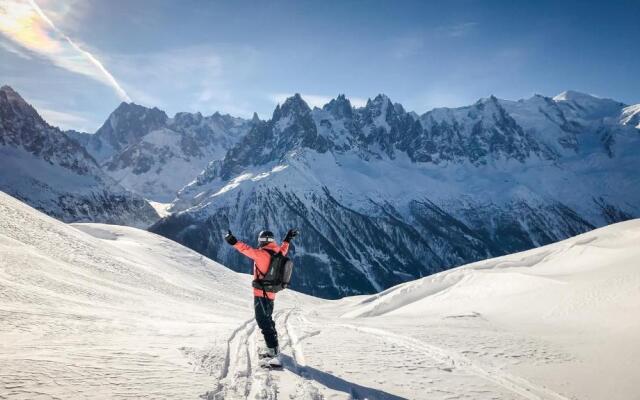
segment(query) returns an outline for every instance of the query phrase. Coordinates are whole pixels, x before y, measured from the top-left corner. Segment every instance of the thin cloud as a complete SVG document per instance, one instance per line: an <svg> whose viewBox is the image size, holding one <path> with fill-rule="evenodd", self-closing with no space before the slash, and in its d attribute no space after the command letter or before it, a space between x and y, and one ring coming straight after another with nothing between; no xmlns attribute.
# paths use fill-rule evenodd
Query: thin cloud
<svg viewBox="0 0 640 400"><path fill-rule="evenodd" d="M301 96L309 106L321 108L328 103L334 98L328 96L309 94L301 94ZM274 93L269 95L269 99L275 104L282 104L285 100L294 95L291 93ZM362 98L356 97L348 97L353 107L363 107L367 104L367 100Z"/></svg>
<svg viewBox="0 0 640 400"><path fill-rule="evenodd" d="M475 22L462 22L464 23L459 23L451 25L438 28L437 31L442 34L446 36L454 38L463 37L471 33L479 23Z"/></svg>
<svg viewBox="0 0 640 400"><path fill-rule="evenodd" d="M95 125L92 121L80 116L60 111L43 108L38 108L38 112L50 125L63 128L61 129L74 129L80 131L89 131L89 127Z"/></svg>
<svg viewBox="0 0 640 400"><path fill-rule="evenodd" d="M190 47L167 49L158 52L135 54L109 54L109 63L113 69L123 80L135 101L150 106L157 106L170 113L181 111L197 111L207 114L216 111L249 118L255 110L242 93L238 93L233 86L234 80L248 80L257 68L255 63L256 53L252 48L214 48L208 45L196 45Z"/></svg>
<svg viewBox="0 0 640 400"><path fill-rule="evenodd" d="M20 57L27 60L31 60L33 58L25 52L9 43L10 42L5 42L4 40L0 40L0 48L2 48L7 51Z"/></svg>
<svg viewBox="0 0 640 400"><path fill-rule="evenodd" d="M409 36L395 39L391 40L391 54L395 59L402 60L406 59L413 56L419 55L424 49L424 37L417 35L415 36Z"/></svg>
<svg viewBox="0 0 640 400"><path fill-rule="evenodd" d="M54 64L69 71L87 76L111 87L123 101L131 101L130 97L111 74L93 54L83 49L70 38L57 28L53 22L48 18L34 0L21 1L17 0L7 0L0 10L0 32L13 42L30 51L47 58Z"/></svg>

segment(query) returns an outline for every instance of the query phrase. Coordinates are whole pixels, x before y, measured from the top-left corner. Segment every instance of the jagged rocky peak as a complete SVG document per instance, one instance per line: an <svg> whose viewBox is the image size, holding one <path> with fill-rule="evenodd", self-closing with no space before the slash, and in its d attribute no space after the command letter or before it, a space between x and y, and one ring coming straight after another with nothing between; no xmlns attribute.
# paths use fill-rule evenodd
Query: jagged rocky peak
<svg viewBox="0 0 640 400"><path fill-rule="evenodd" d="M236 117L229 114L221 114L220 112L216 112L209 117L205 117L205 120L214 122L220 126L229 129L240 126L248 126L249 121L245 119L240 117ZM258 117L257 121L260 121Z"/></svg>
<svg viewBox="0 0 640 400"><path fill-rule="evenodd" d="M368 99L366 104L366 108L380 108L386 106L391 103L391 101L387 95L383 94L379 94L372 100L373 99Z"/></svg>
<svg viewBox="0 0 640 400"><path fill-rule="evenodd" d="M254 111L251 121L253 122L251 123L256 123L261 121L257 113L255 112Z"/></svg>
<svg viewBox="0 0 640 400"><path fill-rule="evenodd" d="M365 107L359 110L361 116L365 125L383 125L386 129L386 124L387 120L391 119L391 115L394 110L391 100L385 94L379 94L373 99L368 99Z"/></svg>
<svg viewBox="0 0 640 400"><path fill-rule="evenodd" d="M273 120L278 120L290 116L301 116L309 114L311 110L307 103L304 101L299 93L296 94L286 99L282 106L278 105L274 111Z"/></svg>
<svg viewBox="0 0 640 400"><path fill-rule="evenodd" d="M185 112L179 112L175 114L173 119L173 123L177 125L197 125L201 123L204 117L200 112L193 113Z"/></svg>
<svg viewBox="0 0 640 400"><path fill-rule="evenodd" d="M141 120L145 120L149 118L157 118L163 120L168 119L166 113L156 107L150 108L131 102L122 102L112 113L110 117L114 117L117 124L118 120L123 121L129 119L136 118Z"/></svg>
<svg viewBox="0 0 640 400"><path fill-rule="evenodd" d="M484 111L486 109L493 111L501 109L500 101L493 95L488 96L490 97L480 99L470 108Z"/></svg>
<svg viewBox="0 0 640 400"><path fill-rule="evenodd" d="M353 109L351 104L344 94L340 94L336 98L331 100L330 102L323 106L323 110L324 110L330 113L335 117L339 119L345 118L347 119L351 119L353 115Z"/></svg>
<svg viewBox="0 0 640 400"><path fill-rule="evenodd" d="M97 166L95 162L78 142L72 140L57 128L49 125L32 106L27 103L18 93L8 86L3 86L0 90L0 145L7 145L21 148L53 164L55 163L81 174L95 173Z"/></svg>
<svg viewBox="0 0 640 400"><path fill-rule="evenodd" d="M5 85L0 88L0 111L2 118L0 122L16 118L33 118L34 121L45 125L46 123L32 106L25 101L14 89L7 85Z"/></svg>
<svg viewBox="0 0 640 400"><path fill-rule="evenodd" d="M163 127L167 123L168 117L165 112L155 107L149 108L133 103L122 102L110 115L103 125L96 133L97 136L107 141L115 149L119 149L137 142L143 136L152 131Z"/></svg>
<svg viewBox="0 0 640 400"><path fill-rule="evenodd" d="M3 85L0 89L0 93L2 93L4 99L11 102L17 102L26 104L26 102L22 98L11 86L7 85Z"/></svg>
<svg viewBox="0 0 640 400"><path fill-rule="evenodd" d="M387 95L383 94L379 94L373 99L368 99L364 108L358 110L363 111L364 115L369 115L374 118L378 117L382 117L383 119L390 120L395 117L403 116L407 113L402 105L398 103L393 103Z"/></svg>
<svg viewBox="0 0 640 400"><path fill-rule="evenodd" d="M2 100L6 101L10 103L26 104L26 103L18 93L11 87L7 85L3 85L0 89L0 94L2 94Z"/></svg>

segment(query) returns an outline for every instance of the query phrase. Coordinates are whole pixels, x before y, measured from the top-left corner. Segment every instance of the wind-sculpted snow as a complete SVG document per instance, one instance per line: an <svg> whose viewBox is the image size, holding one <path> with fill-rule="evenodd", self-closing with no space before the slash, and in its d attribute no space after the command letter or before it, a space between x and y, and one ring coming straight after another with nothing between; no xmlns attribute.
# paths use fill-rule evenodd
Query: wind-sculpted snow
<svg viewBox="0 0 640 400"><path fill-rule="evenodd" d="M439 304L449 314L463 314L472 308L477 315L495 314L502 318L509 309L519 314L508 317L526 319L529 313L550 313L560 316L561 308L575 310L571 318L578 318L581 313L577 302L583 301L591 290L614 293L618 298L593 299L612 319L616 313L625 314L616 308L617 301L628 298L633 302L640 277L640 248L634 246L639 238L640 219L613 225L604 230L598 230L540 248L474 263L394 287L366 299L347 315L352 316L369 316L423 313L425 304ZM617 269L612 273L630 277L628 282L602 281L601 277L610 273L609 269ZM503 311L493 303L499 297L511 299ZM531 301L528 296L538 297L543 290L546 294L545 300ZM484 308L482 302L491 295L492 299L491 309ZM614 284L612 288L602 287L608 284ZM523 304L513 304L517 300ZM609 255L604 257L603 251Z"/></svg>
<svg viewBox="0 0 640 400"><path fill-rule="evenodd" d="M557 244L463 267L389 289L379 295L331 301L321 300L288 290L277 295L275 315L285 369L273 372L258 367L257 349L265 345L252 317L250 275L238 274L166 238L132 228L98 224L63 224L0 192L0 398L17 399L126 399L389 399L564 400L568 399L625 400L635 397L640 371L634 366L639 354L640 323L632 316L640 313L640 221L636 220L603 228Z"/></svg>
<svg viewBox="0 0 640 400"><path fill-rule="evenodd" d="M430 351L429 342L439 335L450 335L445 340L458 349L457 355L450 354L453 364L470 363L489 379L496 378L506 387L511 383L526 383L501 371L493 371L476 361L491 355L507 364L531 357L562 364L554 369L565 389L563 398L633 398L633 384L640 376L640 369L632 365L640 352L640 344L636 339L640 331L640 320L629 317L640 311L640 230L640 220L632 220L596 230L558 243L527 251L471 264L391 288L377 295L345 301L343 319L371 318L370 325L381 326L385 320L395 329L384 330L354 327L404 345L415 346L418 351ZM501 326L496 332L501 336L504 329L534 337L538 335L545 338L531 349L531 343L522 342L519 355L504 350L506 337L477 337L477 345L470 346L468 337L458 337L427 321L439 321L447 325L452 321L467 328L467 335L477 336L479 326ZM407 319L424 321L424 330L400 330ZM536 398L555 398L553 394L532 387L524 392ZM541 367L521 365L519 370L544 374ZM620 374L625 377L615 382L592 378ZM564 351L548 351L551 344L564 347ZM443 356L448 355L445 349L433 349ZM427 337L429 341L417 341L416 336ZM457 358L464 353L469 359ZM465 351L458 346L469 346Z"/></svg>

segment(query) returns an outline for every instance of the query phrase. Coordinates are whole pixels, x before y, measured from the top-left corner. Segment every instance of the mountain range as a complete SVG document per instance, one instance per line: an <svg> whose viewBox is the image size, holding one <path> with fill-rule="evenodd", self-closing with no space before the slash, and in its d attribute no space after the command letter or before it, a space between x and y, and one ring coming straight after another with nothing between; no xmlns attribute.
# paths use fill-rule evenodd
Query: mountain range
<svg viewBox="0 0 640 400"><path fill-rule="evenodd" d="M6 123L3 110L0 132L2 150L20 148L41 164L49 154L71 154L90 165L90 176L99 178L133 199L169 204L171 214L153 224L149 229L181 243L238 271L250 271L250 263L221 241L221 234L230 228L239 238L253 244L258 232L266 227L281 236L294 225L302 231L291 250L296 264L293 288L326 298L369 293L462 264L544 245L611 223L640 216L640 183L636 172L640 166L640 107L568 90L554 98L537 95L521 101L500 100L492 96L467 107L434 109L419 116L382 94L355 108L343 94L320 108L310 108L299 94L278 105L269 120L238 118L222 114L179 113L170 119L163 111L123 102L96 133L61 132L42 121L28 129ZM7 137L28 137L35 132L52 132L69 147L66 151L40 150L35 152L14 140L7 145ZM84 217L29 200L28 193L40 191L30 188L16 195L18 185L2 172L2 189L63 220L80 220ZM122 212L117 209L111 219L91 216L83 219L111 222ZM20 162L30 166L31 159L21 153ZM71 162L57 161L55 167Z"/></svg>
<svg viewBox="0 0 640 400"><path fill-rule="evenodd" d="M249 263L218 239L228 227L239 237L253 243L256 233L266 227L281 235L294 225L303 232L293 246L297 266L293 287L310 294L329 298L376 292L400 282L425 276L457 265L536 247L570 237L597 227L640 215L640 183L636 172L640 164L640 134L625 104L574 92L566 92L553 98L538 96L519 101L504 101L491 96L467 107L436 109L418 116L381 94L361 108L353 107L345 96L339 96L321 108L311 109L298 94L276 107L271 120L256 122L246 135L219 160L214 161L192 182L181 190L172 204L173 214L154 225L151 230L173 239L237 270L249 270Z"/></svg>

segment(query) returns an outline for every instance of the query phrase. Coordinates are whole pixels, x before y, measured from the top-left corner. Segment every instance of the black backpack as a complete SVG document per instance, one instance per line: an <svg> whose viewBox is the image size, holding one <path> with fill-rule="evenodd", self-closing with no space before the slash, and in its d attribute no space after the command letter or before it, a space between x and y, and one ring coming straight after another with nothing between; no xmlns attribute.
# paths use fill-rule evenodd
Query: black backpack
<svg viewBox="0 0 640 400"><path fill-rule="evenodd" d="M293 268L293 263L291 259L279 252L275 252L271 250L265 249L271 256L271 258L267 272L263 275L256 267L256 271L258 278L253 280L252 286L255 288L261 289L265 292L278 292L288 287L290 282Z"/></svg>

